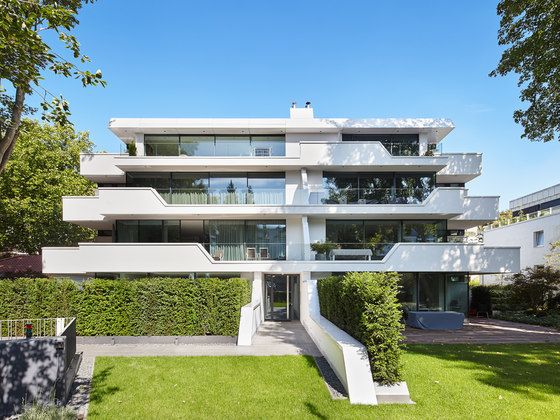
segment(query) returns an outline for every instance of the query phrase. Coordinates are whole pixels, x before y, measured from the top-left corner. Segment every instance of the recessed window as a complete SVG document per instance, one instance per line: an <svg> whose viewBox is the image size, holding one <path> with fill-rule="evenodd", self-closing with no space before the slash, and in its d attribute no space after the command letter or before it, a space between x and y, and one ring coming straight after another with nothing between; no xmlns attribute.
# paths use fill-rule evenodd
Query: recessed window
<svg viewBox="0 0 560 420"><path fill-rule="evenodd" d="M533 236L534 242L534 247L543 247L544 245L544 231L540 230L542 231L538 231L534 232L534 238Z"/></svg>

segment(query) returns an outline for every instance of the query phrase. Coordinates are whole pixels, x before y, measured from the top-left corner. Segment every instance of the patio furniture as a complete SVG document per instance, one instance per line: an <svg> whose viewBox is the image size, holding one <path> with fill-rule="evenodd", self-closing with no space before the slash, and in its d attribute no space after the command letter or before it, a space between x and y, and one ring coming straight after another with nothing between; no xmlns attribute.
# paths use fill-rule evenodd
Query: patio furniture
<svg viewBox="0 0 560 420"><path fill-rule="evenodd" d="M260 248L259 249L259 256L261 260L265 260L269 259L268 247L262 247Z"/></svg>
<svg viewBox="0 0 560 420"><path fill-rule="evenodd" d="M430 330L455 330L462 329L464 320L464 314L462 313L451 311L409 311L407 315L406 324L414 328Z"/></svg>
<svg viewBox="0 0 560 420"><path fill-rule="evenodd" d="M256 260L256 248L252 247L247 247L246 252L246 259L249 260Z"/></svg>
<svg viewBox="0 0 560 420"><path fill-rule="evenodd" d="M364 249L335 249L330 252L330 259L334 261L337 256L349 256L354 257L359 256L366 257L367 260L371 260L373 254L371 249L368 248Z"/></svg>

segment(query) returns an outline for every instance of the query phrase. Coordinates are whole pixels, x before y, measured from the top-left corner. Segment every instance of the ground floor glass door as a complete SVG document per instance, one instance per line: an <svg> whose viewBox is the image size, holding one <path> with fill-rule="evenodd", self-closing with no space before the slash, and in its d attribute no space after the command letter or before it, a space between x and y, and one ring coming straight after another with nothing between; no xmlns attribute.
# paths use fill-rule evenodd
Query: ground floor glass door
<svg viewBox="0 0 560 420"><path fill-rule="evenodd" d="M265 288L265 319L275 321L286 321L294 319L299 319L299 275L287 275L267 274L264 276Z"/></svg>

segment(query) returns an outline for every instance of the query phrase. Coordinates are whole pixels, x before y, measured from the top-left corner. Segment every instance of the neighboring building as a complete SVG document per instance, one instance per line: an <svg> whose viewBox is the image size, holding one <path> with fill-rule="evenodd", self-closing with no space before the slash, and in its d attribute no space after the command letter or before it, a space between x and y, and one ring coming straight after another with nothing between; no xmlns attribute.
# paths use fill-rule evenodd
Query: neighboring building
<svg viewBox="0 0 560 420"><path fill-rule="evenodd" d="M489 246L520 246L520 269L542 265L546 263L546 255L550 253L550 243L560 240L560 183L550 187L510 201L509 208L515 216L510 220L493 222L485 228L484 237L485 244ZM505 276L483 276L483 282L488 283L502 282Z"/></svg>
<svg viewBox="0 0 560 420"><path fill-rule="evenodd" d="M42 263L40 255L16 254L17 255L12 255L2 258L0 256L0 278L29 277L42 277Z"/></svg>
<svg viewBox="0 0 560 420"><path fill-rule="evenodd" d="M119 154L82 154L80 173L100 186L94 197L64 197L63 204L64 220L98 230L103 238L94 243L82 243L76 248L43 248L43 271L49 275L130 277L152 275L194 276L243 276L262 286L262 309L265 319L293 319L299 317L300 283L335 273L354 271L397 271L403 274L402 300L410 309L468 311L468 275L517 271L519 267L519 248L463 242L464 230L497 219L498 197L470 196L465 184L481 174L481 155L473 153L439 153L439 144L455 126L447 119L314 119L312 107L290 108L290 118L258 119L112 119L108 127L125 143L136 142L138 157ZM315 255L309 245L324 241L335 243L337 247L326 255Z"/></svg>

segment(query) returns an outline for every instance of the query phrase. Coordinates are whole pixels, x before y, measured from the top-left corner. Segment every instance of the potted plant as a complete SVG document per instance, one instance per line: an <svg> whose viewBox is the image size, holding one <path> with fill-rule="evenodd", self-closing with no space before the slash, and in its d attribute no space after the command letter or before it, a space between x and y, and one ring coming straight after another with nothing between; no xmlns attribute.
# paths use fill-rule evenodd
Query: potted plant
<svg viewBox="0 0 560 420"><path fill-rule="evenodd" d="M315 242L317 243L312 243L310 246L312 251L316 252L315 259L318 260L326 260L328 255L329 254L331 250L335 249L339 246L338 245L330 242Z"/></svg>

